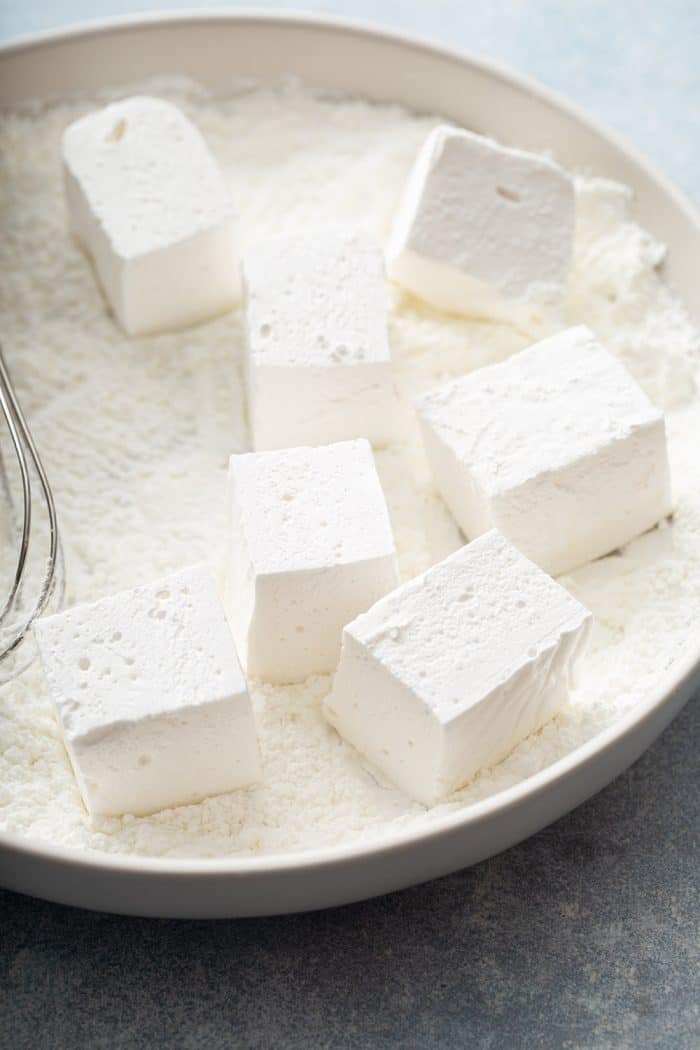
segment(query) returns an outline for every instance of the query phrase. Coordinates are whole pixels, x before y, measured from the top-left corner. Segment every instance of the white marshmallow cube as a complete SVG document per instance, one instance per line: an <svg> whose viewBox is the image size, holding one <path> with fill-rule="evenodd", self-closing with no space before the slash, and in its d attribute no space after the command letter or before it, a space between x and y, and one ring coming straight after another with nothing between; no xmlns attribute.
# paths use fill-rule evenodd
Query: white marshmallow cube
<svg viewBox="0 0 700 1050"><path fill-rule="evenodd" d="M572 676L586 647L591 619L589 612L494 530L390 594L345 628L340 663L323 712L342 737L371 761L392 782L415 799L429 806L464 785L480 770L495 765L562 708L568 698Z"/></svg>
<svg viewBox="0 0 700 1050"><path fill-rule="evenodd" d="M312 231L303 235L276 237L251 247L242 259L248 352L247 359L249 417L254 449L263 450L306 445L313 446L366 436L374 445L383 445L394 437L395 403L388 336L387 295L381 250L371 241L360 235Z"/></svg>
<svg viewBox="0 0 700 1050"><path fill-rule="evenodd" d="M239 264L236 256L233 207L228 189L198 129L172 104L156 98L134 97L111 104L72 123L63 135L63 162L70 225L93 261L103 289L120 326L131 336L192 325L230 309L240 296Z"/></svg>
<svg viewBox="0 0 700 1050"><path fill-rule="evenodd" d="M145 814L249 785L260 777L259 754L251 703L215 583L205 567L195 566L146 585L38 620L33 630L57 712L61 731L86 808L90 814Z"/></svg>
<svg viewBox="0 0 700 1050"><path fill-rule="evenodd" d="M582 325L552 336L498 364L478 370L425 395L416 403L435 484L466 536L472 538L495 526L526 555L554 576L615 550L656 523L673 510L664 418L620 362L598 342L591 331Z"/></svg>
<svg viewBox="0 0 700 1050"><path fill-rule="evenodd" d="M384 498L368 441L358 440L316 448L300 448L232 456L229 471L232 529L229 580L229 605L234 633L242 660L249 674L278 683L300 681L313 673L330 672L336 668L343 626L398 584L394 541Z"/></svg>
<svg viewBox="0 0 700 1050"><path fill-rule="evenodd" d="M545 334L561 313L573 246L575 208L573 179L557 165L544 157L501 146L481 136L442 124L430 133L416 160L398 210L387 253L387 267L390 278L420 298L441 309L467 316L510 321L536 336Z"/></svg>

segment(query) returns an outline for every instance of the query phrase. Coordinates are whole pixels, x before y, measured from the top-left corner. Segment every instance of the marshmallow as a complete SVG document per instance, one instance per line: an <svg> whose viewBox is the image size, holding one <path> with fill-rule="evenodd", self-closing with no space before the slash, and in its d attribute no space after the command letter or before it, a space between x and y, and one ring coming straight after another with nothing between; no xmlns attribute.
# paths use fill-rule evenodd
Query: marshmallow
<svg viewBox="0 0 700 1050"><path fill-rule="evenodd" d="M590 330L580 325L538 343L497 365L486 367L427 394L416 403L435 484L465 534L471 539L495 526L528 557L555 576L618 548L668 515L672 507L664 418L619 361L598 343Z"/></svg>
<svg viewBox="0 0 700 1050"><path fill-rule="evenodd" d="M278 683L299 681L312 674L336 669L343 626L398 584L395 547L387 510L368 441L357 440L328 446L236 455L231 458L229 472L232 530L229 594L232 624L241 657L249 674Z"/></svg>
<svg viewBox="0 0 700 1050"><path fill-rule="evenodd" d="M387 252L388 277L427 302L445 310L469 316L510 321L534 335L544 335L561 314L565 287L572 256L575 210L573 181L567 173L546 158L504 147L484 137L443 125L433 129L418 155L398 211Z"/></svg>
<svg viewBox="0 0 700 1050"><path fill-rule="evenodd" d="M246 786L260 777L259 755L251 704L225 615L213 580L205 568L197 565L156 582L38 620L33 629L58 716L61 733L86 807L90 814L143 814Z"/></svg>
<svg viewBox="0 0 700 1050"><path fill-rule="evenodd" d="M463 786L480 770L500 762L517 745L559 711L568 698L571 678L585 649L591 621L590 613L559 585L521 555L495 529L379 601L345 628L340 663L323 713L339 733L403 791L427 806Z"/></svg>
<svg viewBox="0 0 700 1050"><path fill-rule="evenodd" d="M63 135L64 173L70 223L78 240L91 256L109 303L121 326L131 336L190 325L230 309L240 295L240 278L235 250L233 207L226 185L200 133L174 105L156 98L134 97L110 105L71 124Z"/></svg>
<svg viewBox="0 0 700 1050"><path fill-rule="evenodd" d="M304 235L273 238L249 249L243 260L248 352L247 363L250 425L255 450L265 450L302 445L317 445L366 436L375 445L385 444L394 434L395 403L387 325L387 296L380 250L362 236L315 232Z"/></svg>

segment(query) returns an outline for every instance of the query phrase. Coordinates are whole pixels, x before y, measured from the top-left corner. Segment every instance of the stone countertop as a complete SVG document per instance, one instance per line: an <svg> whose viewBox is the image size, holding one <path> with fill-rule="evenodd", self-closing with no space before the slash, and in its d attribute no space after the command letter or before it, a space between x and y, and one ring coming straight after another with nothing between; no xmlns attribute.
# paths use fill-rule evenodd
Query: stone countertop
<svg viewBox="0 0 700 1050"><path fill-rule="evenodd" d="M0 1048L85 1047L352 1047L625 1048L670 1047L679 1050L700 1045L697 837L700 826L700 719L693 701L638 763L598 796L538 835L493 859L444 879L365 903L313 914L257 920L202 922L131 919L78 911L0 891ZM574 0L492 0L487 5L454 0L421 3L417 0L340 0L314 4L278 3L279 10L307 9L371 20L448 42L525 71L570 97L632 139L694 198L700 202L700 6L692 0L668 0L662 5L636 0ZM193 2L139 3L120 0L0 0L0 40L89 18L195 6ZM210 9L238 6L207 0ZM248 1L248 10L271 6Z"/></svg>

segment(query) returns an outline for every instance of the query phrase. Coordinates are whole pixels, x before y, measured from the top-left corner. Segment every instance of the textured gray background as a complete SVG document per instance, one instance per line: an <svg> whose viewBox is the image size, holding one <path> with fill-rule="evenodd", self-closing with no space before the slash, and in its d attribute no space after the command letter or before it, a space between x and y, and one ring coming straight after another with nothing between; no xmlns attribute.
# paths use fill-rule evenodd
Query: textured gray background
<svg viewBox="0 0 700 1050"><path fill-rule="evenodd" d="M698 792L700 729L697 703L691 703L646 757L599 796L524 844L471 870L372 902L307 916L211 923L140 920L90 914L0 892L0 1046L10 1048L185 1046L190 1047L467 1047L697 1048L700 1044L697 840L700 823ZM661 3L534 0L340 1L305 5L311 10L366 18L430 36L512 65L570 96L632 139L700 202L700 5L694 0ZM138 3L115 0L0 0L0 39L103 15L192 7L186 3Z"/></svg>

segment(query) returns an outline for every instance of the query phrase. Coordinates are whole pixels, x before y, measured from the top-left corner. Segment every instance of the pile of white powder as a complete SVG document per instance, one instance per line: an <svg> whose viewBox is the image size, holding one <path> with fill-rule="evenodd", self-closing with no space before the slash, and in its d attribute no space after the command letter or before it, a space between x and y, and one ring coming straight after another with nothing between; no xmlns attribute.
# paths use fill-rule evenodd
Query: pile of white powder
<svg viewBox="0 0 700 1050"><path fill-rule="evenodd" d="M0 691L0 828L88 849L170 856L212 856L289 851L379 837L468 805L535 773L611 724L651 688L688 642L700 615L700 403L694 389L700 346L697 333L656 273L664 249L629 220L630 194L623 186L584 177L577 184L578 225L567 320L586 323L626 364L654 401L666 410L677 508L673 520L613 555L561 579L597 618L592 645L572 706L498 765L430 812L374 778L322 718L320 706L331 680L319 676L295 687L252 686L264 766L264 781L254 788L146 817L88 820L59 737L51 702L38 664ZM148 581L179 567L206 559L220 575L226 547L225 475L229 455L248 445L241 379L242 332L239 312L186 332L128 340L108 315L89 264L67 234L61 179L60 136L65 125L94 106L95 102L51 106L0 117L0 331L6 355L56 494L67 559L67 603L74 604ZM239 209L244 244L268 233L342 225L362 228L385 241L406 174L433 121L393 107L316 97L297 85L252 90L214 101L184 82L150 88L176 102L199 127L230 182ZM404 440L376 455L405 579L418 573L464 542L431 485L410 406L414 394L522 348L529 341L506 325L470 322L442 315L392 290L391 341L404 418Z"/></svg>

